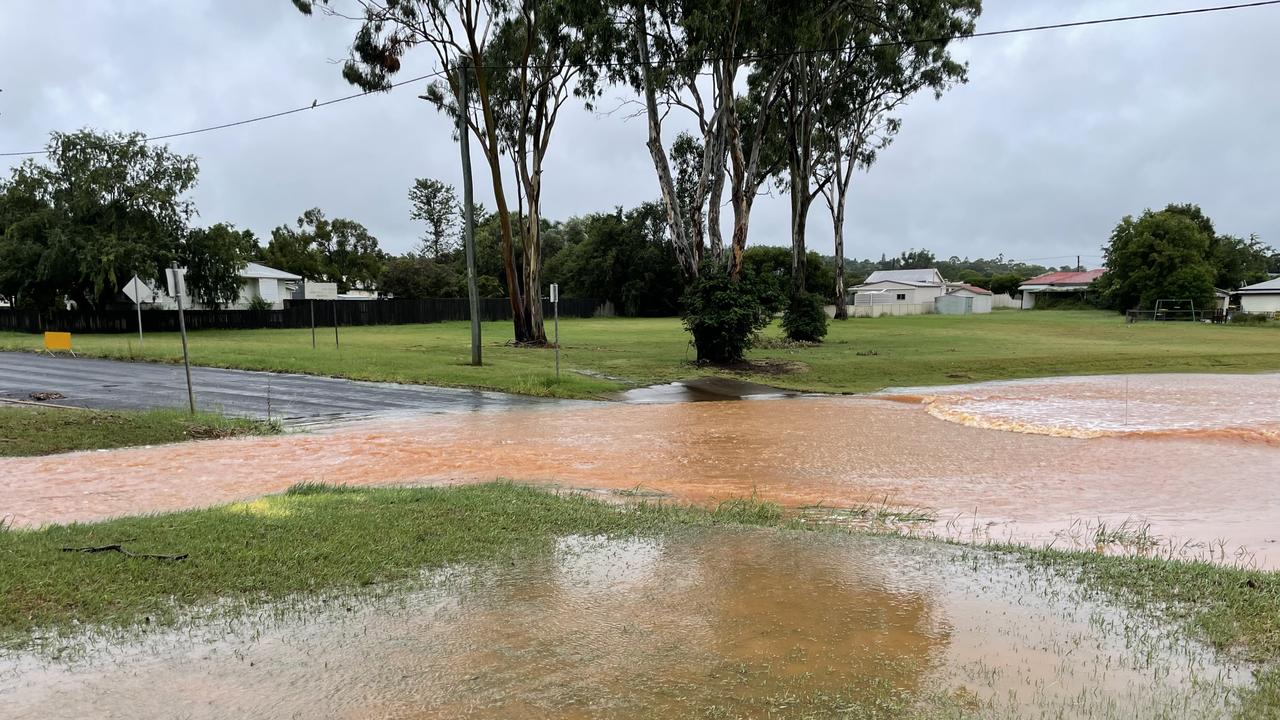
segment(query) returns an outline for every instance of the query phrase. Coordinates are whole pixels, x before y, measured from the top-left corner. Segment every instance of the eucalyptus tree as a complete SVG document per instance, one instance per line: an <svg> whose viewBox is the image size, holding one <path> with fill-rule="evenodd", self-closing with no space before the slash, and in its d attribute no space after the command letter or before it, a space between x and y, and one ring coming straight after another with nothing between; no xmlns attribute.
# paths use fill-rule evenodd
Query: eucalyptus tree
<svg viewBox="0 0 1280 720"><path fill-rule="evenodd" d="M740 271L754 199L767 174L760 172L761 150L768 123L755 123L746 113L761 110L760 117L766 119L776 97L783 69L771 67L771 75L754 84L753 98L747 98L743 86L759 64L758 58L770 53L771 28L785 22L792 4L781 0L613 0L609 5L614 28L631 28L629 41L615 35L596 35L589 63L609 62L609 79L632 87L640 96L647 125L647 142L677 254L687 281L698 277L704 258L715 260L736 278ZM698 170L682 190L663 136L664 124L672 108L690 112L698 127L700 159L684 165ZM720 207L727 187L733 210L733 233L726 250L720 227Z"/></svg>
<svg viewBox="0 0 1280 720"><path fill-rule="evenodd" d="M921 91L932 91L936 99L956 84L967 81L967 64L956 61L949 52L952 39L971 34L981 10L981 0L880 0L873 14L855 17L833 58L822 109L817 116L816 136L823 143L815 171L827 178L822 189L834 226L836 273L834 289L837 319L847 319L844 269L845 213L854 170L870 168L882 150L888 146L902 126L895 114L908 100Z"/></svg>
<svg viewBox="0 0 1280 720"><path fill-rule="evenodd" d="M304 14L317 10L359 22L342 74L348 81L368 91L389 89L407 51L420 45L432 49L445 79L432 83L424 97L454 119L460 115L480 147L488 166L497 213L503 265L517 343L545 344L541 315L539 222L543 184L543 164L559 111L585 67L577 62L579 37L595 25L591 13L601 14L599 4L575 0L350 0L360 13L349 16L337 8L341 0L291 0ZM519 270L510 202L503 174L504 157L511 162L517 176L521 246ZM456 102L461 93L462 73L466 73L468 89L464 103Z"/></svg>
<svg viewBox="0 0 1280 720"><path fill-rule="evenodd" d="M454 186L432 178L417 178L408 194L411 205L410 218L426 223L427 231L421 242L421 254L425 257L438 258L453 249L453 241L461 214L461 205Z"/></svg>

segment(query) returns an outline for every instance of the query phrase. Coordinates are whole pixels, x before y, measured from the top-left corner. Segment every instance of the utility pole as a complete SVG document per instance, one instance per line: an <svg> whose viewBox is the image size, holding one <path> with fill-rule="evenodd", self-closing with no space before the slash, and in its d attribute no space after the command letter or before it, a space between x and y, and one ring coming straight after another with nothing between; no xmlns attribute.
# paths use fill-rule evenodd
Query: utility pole
<svg viewBox="0 0 1280 720"><path fill-rule="evenodd" d="M174 279L173 285L175 290L182 346L190 414L195 415L195 406L189 360L188 343L184 317L183 296L185 289L184 269L180 269L175 260L171 266Z"/></svg>
<svg viewBox="0 0 1280 720"><path fill-rule="evenodd" d="M471 325L471 365L482 366L481 347L481 333L474 233L474 215L471 159L469 152L469 128L467 124L469 95L468 91L467 62L463 61L457 65L459 93L457 98L458 112L458 128L461 151L463 186L464 243L467 269L468 294Z"/></svg>

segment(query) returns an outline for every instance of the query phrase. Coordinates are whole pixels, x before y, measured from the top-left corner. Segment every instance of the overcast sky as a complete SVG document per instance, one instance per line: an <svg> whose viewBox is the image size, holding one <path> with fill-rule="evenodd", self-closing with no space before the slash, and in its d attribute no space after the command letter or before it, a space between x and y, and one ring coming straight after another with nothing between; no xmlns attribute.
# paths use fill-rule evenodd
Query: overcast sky
<svg viewBox="0 0 1280 720"><path fill-rule="evenodd" d="M1004 256L1061 265L1082 254L1089 265L1099 264L1100 247L1121 216L1174 202L1199 202L1223 232L1258 235L1280 246L1280 44L1280 5L1266 8L966 41L956 53L970 63L970 81L939 100L920 96L904 111L902 134L870 172L857 176L846 231L848 255L864 257L926 247L940 256ZM344 57L356 25L344 20L299 15L288 0L10 0L0 28L0 152L38 149L55 129L139 130L156 135L242 119L351 94L335 61ZM266 236L311 206L365 223L390 252L410 250L421 230L408 217L407 190L415 176L460 183L458 152L447 121L416 97L422 88L406 88L260 123L168 141L173 150L198 156L201 170L195 197L203 224L227 221ZM556 219L640 203L658 196L642 119L628 119L628 111L596 115L575 104L559 125L545 176L545 215ZM980 31L1219 4L1216 0L987 0ZM779 196L758 201L749 238L753 244L788 244L787 201ZM823 205L815 205L809 232L811 248L831 253L831 232ZM407 58L404 78L434 70L425 47ZM476 177L477 198L492 208L485 175ZM610 110L628 96L617 93L599 106ZM5 175L16 159L0 158Z"/></svg>

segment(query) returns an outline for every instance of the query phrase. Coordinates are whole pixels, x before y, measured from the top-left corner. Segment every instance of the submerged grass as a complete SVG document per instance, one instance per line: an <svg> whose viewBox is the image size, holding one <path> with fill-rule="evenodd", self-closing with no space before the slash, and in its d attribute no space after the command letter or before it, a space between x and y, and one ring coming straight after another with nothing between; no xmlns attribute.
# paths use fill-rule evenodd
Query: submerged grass
<svg viewBox="0 0 1280 720"><path fill-rule="evenodd" d="M277 424L204 412L191 415L184 411L168 409L144 411L107 411L19 405L0 405L0 457L31 456L74 451L169 443L195 439L221 438L253 434L269 434L280 431Z"/></svg>
<svg viewBox="0 0 1280 720"><path fill-rule="evenodd" d="M848 533L848 525L812 522L752 498L727 501L711 509L641 501L613 504L575 494L553 494L526 486L503 482L450 488L354 488L303 483L282 494L226 506L100 522L0 532L0 647L27 649L42 635L74 634L78 628L126 629L141 623L166 625L194 609L222 605L235 612L297 595L349 590L418 577L425 570L456 565L516 561L523 553L548 551L565 535L654 535L695 526L819 527ZM1258 667L1254 683L1235 710L1238 718L1280 717L1280 574L1207 563L1004 545L968 549L977 558L1007 553L1044 572L1048 582L1072 582L1176 627L1233 658ZM915 717L904 710L930 698L889 693L870 705L843 698L810 698L821 707L850 707L850 717ZM114 552L80 553L61 549L121 544L131 552L189 556L181 562L139 558ZM947 701L942 716L965 717L964 708ZM883 510L868 506L852 512L879 515Z"/></svg>

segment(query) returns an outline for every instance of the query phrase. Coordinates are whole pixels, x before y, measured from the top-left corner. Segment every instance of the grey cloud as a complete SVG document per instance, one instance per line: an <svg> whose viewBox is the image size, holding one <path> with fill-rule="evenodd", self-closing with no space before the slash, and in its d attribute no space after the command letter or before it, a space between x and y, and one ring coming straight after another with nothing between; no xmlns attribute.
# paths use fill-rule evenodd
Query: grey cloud
<svg viewBox="0 0 1280 720"><path fill-rule="evenodd" d="M1037 258L1083 254L1091 262L1119 217L1170 202L1199 202L1226 233L1252 233L1280 245L1280 142L1280 96L1272 73L1280 64L1280 46L1269 35L1280 22L1280 7L968 41L956 51L971 63L970 82L936 101L921 96L905 110L903 133L870 172L857 178L847 231L851 255L872 256L923 246L943 255ZM10 3L0 39L0 152L42 146L49 131L83 127L163 133L224 122L354 93L331 60L342 57L355 27L344 20L302 17L284 0L105 3L70 0ZM230 221L263 235L312 206L362 221L393 251L407 251L420 231L408 218L406 191L415 176L459 182L458 151L448 122L415 97L421 88L408 88L247 126L169 141L173 149L200 157L202 172L195 196L204 222ZM657 196L640 119L627 119L628 109L597 115L575 105L563 118L547 169L546 212L554 218L633 205ZM1169 0L1087 0L1069 5L1051 0L988 0L980 30L1187 7ZM752 242L782 244L788 240L786 198L761 198L753 217ZM830 226L820 205L814 208L809 240L813 249L830 252ZM424 52L408 59L405 77L434 70ZM486 177L477 175L477 198L491 204Z"/></svg>

